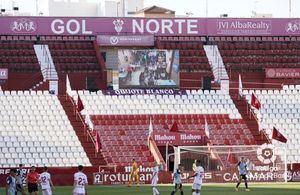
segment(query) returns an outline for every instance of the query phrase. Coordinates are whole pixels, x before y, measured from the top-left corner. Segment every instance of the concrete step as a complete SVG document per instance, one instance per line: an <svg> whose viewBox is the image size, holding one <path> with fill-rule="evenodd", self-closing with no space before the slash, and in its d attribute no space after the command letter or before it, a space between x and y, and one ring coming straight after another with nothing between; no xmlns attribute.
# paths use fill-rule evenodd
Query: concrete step
<svg viewBox="0 0 300 195"><path fill-rule="evenodd" d="M84 126L80 120L76 119L76 117L74 114L73 110L73 106L70 100L65 98L65 96L60 96L59 99L67 115L70 122L74 129L76 134L88 157L90 161L93 166L105 165L107 164L103 156L100 151L97 155L97 157L95 157L95 149L94 145L90 139L87 139L87 138L84 131Z"/></svg>

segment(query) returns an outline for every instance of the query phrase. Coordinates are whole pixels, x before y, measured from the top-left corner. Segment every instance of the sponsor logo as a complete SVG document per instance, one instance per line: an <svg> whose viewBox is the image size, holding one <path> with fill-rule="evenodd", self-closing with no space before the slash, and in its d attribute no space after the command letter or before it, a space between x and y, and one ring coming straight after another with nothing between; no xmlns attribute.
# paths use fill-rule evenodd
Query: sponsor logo
<svg viewBox="0 0 300 195"><path fill-rule="evenodd" d="M294 20L289 22L288 22L285 27L285 30L286 32L291 34L298 33L300 32L300 20Z"/></svg>
<svg viewBox="0 0 300 195"><path fill-rule="evenodd" d="M155 140L158 141L174 141L176 139L175 135L155 135Z"/></svg>
<svg viewBox="0 0 300 195"><path fill-rule="evenodd" d="M257 181L257 182L261 181L265 182L266 181L283 181L285 177L286 174L283 172L249 172L247 176L248 180L251 181ZM237 173L228 172L223 174L223 180L227 182L239 181L239 174Z"/></svg>
<svg viewBox="0 0 300 195"><path fill-rule="evenodd" d="M300 69L298 68L267 68L266 71L266 77L269 78L300 78Z"/></svg>
<svg viewBox="0 0 300 195"><path fill-rule="evenodd" d="M8 69L0 69L0 79L8 79Z"/></svg>
<svg viewBox="0 0 300 195"><path fill-rule="evenodd" d="M271 78L276 76L276 72L275 69L268 69L266 74L267 74L268 77L272 77Z"/></svg>
<svg viewBox="0 0 300 195"><path fill-rule="evenodd" d="M11 30L16 33L32 33L36 31L37 29L37 23L29 19L25 18L20 18L20 19L13 21L10 25Z"/></svg>
<svg viewBox="0 0 300 195"><path fill-rule="evenodd" d="M110 43L113 45L117 45L119 41L118 37L116 36L111 36L110 39Z"/></svg>
<svg viewBox="0 0 300 195"><path fill-rule="evenodd" d="M117 19L113 20L114 28L115 30L118 34L122 31L124 23L124 20L123 20L119 18L120 19Z"/></svg>
<svg viewBox="0 0 300 195"><path fill-rule="evenodd" d="M276 157L273 151L274 151L274 146L271 144L266 144L266 143L262 145L257 149L257 157L263 164L267 164L274 163L276 159Z"/></svg>
<svg viewBox="0 0 300 195"><path fill-rule="evenodd" d="M287 180L290 181L295 181L299 182L300 180L300 171L292 171L294 172L288 171L287 176Z"/></svg>
<svg viewBox="0 0 300 195"><path fill-rule="evenodd" d="M131 174L122 172L112 173L107 173L103 172L105 173L94 173L94 176L93 183L96 184L116 185L120 185L125 184L129 182L130 175ZM139 174L140 182L141 184L148 183L150 183L152 177L152 173L141 173Z"/></svg>
<svg viewBox="0 0 300 195"><path fill-rule="evenodd" d="M143 172L152 172L153 171L153 167L145 167L141 165L138 167L138 169L140 173ZM125 165L124 170L126 173L130 173L132 168L132 166L126 166Z"/></svg>
<svg viewBox="0 0 300 195"><path fill-rule="evenodd" d="M270 34L271 32L272 27L271 22L270 20L250 21L238 20L218 20L217 25L217 30L218 34L258 34L256 33L265 34Z"/></svg>
<svg viewBox="0 0 300 195"><path fill-rule="evenodd" d="M119 89L121 90L104 91L106 95L139 95L144 94L142 95L148 94L165 95L182 94L182 95L186 94L186 91L182 91L169 89Z"/></svg>
<svg viewBox="0 0 300 195"><path fill-rule="evenodd" d="M286 175L287 179L287 181L292 181L293 177L293 173L291 171L287 171Z"/></svg>

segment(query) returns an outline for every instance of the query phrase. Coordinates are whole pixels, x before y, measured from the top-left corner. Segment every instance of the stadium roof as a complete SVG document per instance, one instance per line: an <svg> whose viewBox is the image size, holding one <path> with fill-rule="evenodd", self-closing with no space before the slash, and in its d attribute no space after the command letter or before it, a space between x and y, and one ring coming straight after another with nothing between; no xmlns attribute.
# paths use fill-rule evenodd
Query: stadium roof
<svg viewBox="0 0 300 195"><path fill-rule="evenodd" d="M128 14L138 14L142 13L151 14L175 14L175 11L165 8L153 5L154 6L150 6L135 12L131 12Z"/></svg>

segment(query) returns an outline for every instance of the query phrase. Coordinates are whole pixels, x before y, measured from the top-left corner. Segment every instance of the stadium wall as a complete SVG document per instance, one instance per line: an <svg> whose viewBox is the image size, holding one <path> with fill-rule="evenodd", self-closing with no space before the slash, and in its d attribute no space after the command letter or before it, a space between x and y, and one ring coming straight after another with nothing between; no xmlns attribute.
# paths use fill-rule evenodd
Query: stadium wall
<svg viewBox="0 0 300 195"><path fill-rule="evenodd" d="M83 17L1 17L0 20L2 27L0 30L0 35L73 35L82 35L93 36L101 34L104 35L129 35L154 34L157 36L300 36L299 18L260 18L262 19L254 18L125 18L91 17L87 18Z"/></svg>

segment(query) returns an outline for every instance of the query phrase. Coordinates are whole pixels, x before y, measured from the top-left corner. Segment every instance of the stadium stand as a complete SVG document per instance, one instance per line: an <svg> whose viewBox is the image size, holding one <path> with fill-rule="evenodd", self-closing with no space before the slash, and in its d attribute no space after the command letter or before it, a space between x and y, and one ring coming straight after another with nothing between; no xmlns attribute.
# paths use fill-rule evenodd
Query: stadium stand
<svg viewBox="0 0 300 195"><path fill-rule="evenodd" d="M0 43L0 56L1 54L0 63L0 68L9 68L11 72L36 72L40 71L40 69L33 47L33 42L25 41L9 41L11 42L4 41L6 42L2 41Z"/></svg>
<svg viewBox="0 0 300 195"><path fill-rule="evenodd" d="M55 167L74 167L80 164L98 169L102 166L115 166L122 167L129 166L134 157L140 165L150 167L157 158L153 154L148 143L149 123L153 124L154 133L169 133L172 126L176 123L179 132L190 133L198 133L205 138L202 147L236 148L233 160L228 163L234 165L239 155L243 155L256 165L261 166L255 151L264 143L270 143L271 130L274 126L288 138L287 148L288 164L300 163L300 153L298 149L300 145L299 125L300 121L300 89L299 85L281 85L298 83L297 78L266 78L266 68L299 68L300 39L292 36L280 37L255 37L239 36L215 37L216 33L211 35L207 32L196 34L167 33L155 34L155 44L146 46L127 45L117 46L115 42L105 46L96 41L98 35L140 35L130 32L128 18L119 24L112 18L108 18L110 32L103 32L99 29L88 35L81 34L73 35L72 29L64 28L72 24L65 22L55 27L68 30L59 35L52 32L48 35L39 35L37 31L30 36L8 35L2 33L0 44L0 68L8 68L9 76L7 80L1 81L0 100L0 167L12 167L19 164ZM118 59L117 48L154 49L180 50L180 86L179 95L111 95L107 83L112 83L119 79L117 63L112 67L106 67L104 57ZM59 94L54 95L46 91L33 91L33 86L43 80L42 73L34 48L35 43L48 45L58 76L57 84ZM225 66L227 75L221 80L215 76L220 69L212 71L212 58L204 48L212 45L217 46ZM262 104L260 112L249 112L249 102L252 91L257 95ZM208 77L216 83L212 90L201 90L204 77ZM218 154L219 164L226 168L228 159L228 151ZM66 75L70 79L70 86L77 94L70 98L66 92ZM243 81L243 98L238 95L238 79L240 73ZM89 116L92 123L90 131L82 118ZM82 112L78 111L78 97L81 98L84 108ZM99 49L116 50L106 56ZM163 157L167 147L157 147ZM205 133L206 121L209 129L210 137ZM243 154L248 146L252 150L250 154ZM215 166L209 171L224 171ZM278 141L272 141L277 146L284 147ZM112 74L107 79L106 70ZM45 83L47 89L50 89L49 83ZM209 156L211 161L217 160ZM175 153L173 147L170 151ZM266 131L260 131L262 127ZM91 23L87 27L92 27Z"/></svg>
<svg viewBox="0 0 300 195"><path fill-rule="evenodd" d="M256 111L261 128L265 130L271 139L273 126L277 129L288 139L287 146L288 163L300 163L300 154L298 149L300 145L299 136L300 114L300 103L299 99L300 93L300 85L293 86L295 85L285 85L282 90L244 90L243 93L246 97L250 103L251 95L254 92L261 103L262 107L260 111ZM282 146L282 144L276 141L272 141L275 146Z"/></svg>
<svg viewBox="0 0 300 195"><path fill-rule="evenodd" d="M187 95L122 95L118 96L114 95L104 95L100 90L96 93L91 93L87 91L78 91L85 108L81 114L90 114L94 125L100 127L99 132L102 148L102 154L108 163L113 164L123 165L127 163L134 157L138 159L143 158L142 162L149 160L147 149L145 146L150 120L152 118L153 128L156 133L165 133L169 132L172 125L177 122L179 132L197 132L204 136L205 120L208 122L211 135L209 141L214 145L254 145L259 143L253 132L249 130L228 94L221 90L213 91L191 90L193 91L187 91ZM125 158L117 158L119 155L114 156L116 146L121 146L125 148L130 148L134 147L138 149L139 153L127 153ZM226 159L226 155L221 157Z"/></svg>
<svg viewBox="0 0 300 195"><path fill-rule="evenodd" d="M294 79L266 79L265 74L265 68L295 68L299 67L299 56L300 48L297 42L286 41L286 42L277 40L277 41L270 40L266 42L266 40L258 42L254 40L250 42L246 40L241 42L239 41L227 42L229 41L222 41L216 42L231 81L237 81L239 73L243 73L243 80L245 83L244 87L249 88L281 88L281 83L290 84L294 84ZM236 87L236 85L232 84L231 87Z"/></svg>
<svg viewBox="0 0 300 195"><path fill-rule="evenodd" d="M219 90L204 91L200 90L193 90L191 91L187 91L187 95L124 95L116 96L104 95L100 90L96 93L90 93L87 91L78 91L78 93L82 99L83 102L86 107L85 113L92 115L101 114L109 115L118 114L228 114L230 118L235 119L242 118L232 101L230 97L226 92Z"/></svg>
<svg viewBox="0 0 300 195"><path fill-rule="evenodd" d="M95 45L96 43L91 40L87 40L83 41L82 40L62 41L57 40L55 41L51 41L46 39L42 42L48 45L54 63L60 80L64 80L67 73L71 80L76 80L76 82L71 82L73 83L72 88L78 90L87 88L95 90L104 89L105 87L106 77L105 64L99 52L99 48ZM63 92L65 89L64 85L61 85L59 91ZM89 78L93 80L92 84L88 84Z"/></svg>
<svg viewBox="0 0 300 195"><path fill-rule="evenodd" d="M96 56L96 52L93 45L93 42L89 41L75 41L61 42L55 41L53 42L48 42L48 45L50 49L52 57L53 57L54 61L54 63L58 72L87 72L94 71L99 72L101 67L99 65Z"/></svg>
<svg viewBox="0 0 300 195"><path fill-rule="evenodd" d="M2 89L11 90L27 90L36 84L42 81L43 77L40 68L39 63L35 54L34 47L33 48L34 42L30 41L22 40L24 41L14 40L0 40L0 68L8 68L9 74L9 79L10 78L7 82L2 85ZM20 83L20 80L22 80L25 82Z"/></svg>
<svg viewBox="0 0 300 195"><path fill-rule="evenodd" d="M90 166L91 164L68 119L66 114L63 109L57 96L53 95L50 95L48 91L23 91L0 91L0 105L1 119L0 123L1 133L0 139L1 149L0 155L1 155L0 167L10 167L21 163L27 166L35 165L40 166L44 165L56 167L76 166L78 163Z"/></svg>

